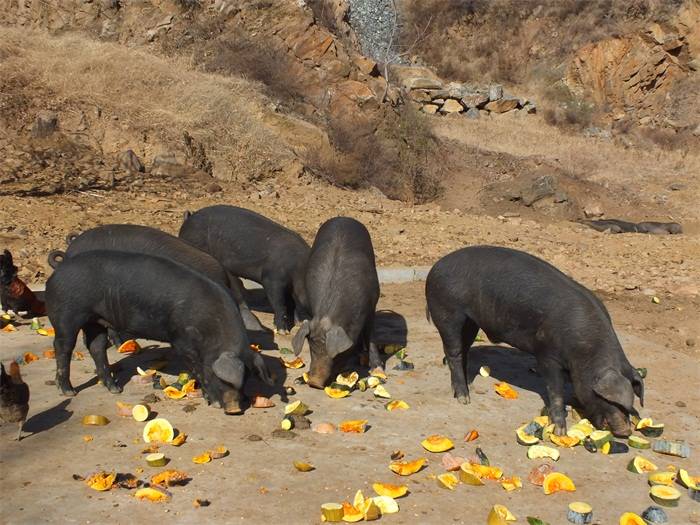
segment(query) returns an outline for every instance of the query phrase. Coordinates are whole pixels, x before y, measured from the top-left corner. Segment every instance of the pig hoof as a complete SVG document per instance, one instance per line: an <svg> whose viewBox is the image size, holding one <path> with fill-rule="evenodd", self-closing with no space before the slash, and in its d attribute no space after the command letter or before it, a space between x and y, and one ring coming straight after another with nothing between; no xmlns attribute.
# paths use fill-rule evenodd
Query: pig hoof
<svg viewBox="0 0 700 525"><path fill-rule="evenodd" d="M239 415L243 413L243 410L237 405L233 405L235 406L227 406L224 410L224 412L228 415Z"/></svg>
<svg viewBox="0 0 700 525"><path fill-rule="evenodd" d="M467 395L458 395L457 398L458 402L462 404L466 405L470 404L470 397L467 393Z"/></svg>
<svg viewBox="0 0 700 525"><path fill-rule="evenodd" d="M566 424L555 424L554 433L558 436L565 436L567 431L566 426Z"/></svg>
<svg viewBox="0 0 700 525"><path fill-rule="evenodd" d="M222 408L222 405L220 401L216 400L212 400L211 402L210 400L210 405L214 408L218 408L216 409Z"/></svg>
<svg viewBox="0 0 700 525"><path fill-rule="evenodd" d="M77 391L73 388L65 388L63 389L59 389L60 394L66 397L74 397L77 395Z"/></svg>

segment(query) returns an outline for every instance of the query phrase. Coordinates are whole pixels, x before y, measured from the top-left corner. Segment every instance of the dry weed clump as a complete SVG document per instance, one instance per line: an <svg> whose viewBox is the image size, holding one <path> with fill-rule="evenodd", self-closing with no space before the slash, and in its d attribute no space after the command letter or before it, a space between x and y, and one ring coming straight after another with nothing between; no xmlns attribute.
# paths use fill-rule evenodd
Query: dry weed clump
<svg viewBox="0 0 700 525"><path fill-rule="evenodd" d="M63 105L99 107L104 114L118 116L121 123L137 131L147 131L150 136L167 143L181 143L183 131L187 131L206 147L207 155L213 162L216 176L228 180L249 173L271 172L279 166L285 150L279 147L277 137L260 123L259 115L263 102L258 84L238 77L217 75L194 70L190 64L180 59L167 59L150 55L140 50L92 40L73 34L51 37L44 33L0 27L0 55L9 57L0 64L0 71L23 71L43 87L51 91Z"/></svg>
<svg viewBox="0 0 700 525"><path fill-rule="evenodd" d="M384 114L384 118L377 117L360 119L349 116L329 120L328 125L330 145L307 151L305 160L308 168L318 176L335 185L352 188L375 186L390 198L417 203L423 203L436 199L442 191L443 168L439 157L441 153L439 142L433 134L423 116L410 106L405 106L398 114L390 111Z"/></svg>

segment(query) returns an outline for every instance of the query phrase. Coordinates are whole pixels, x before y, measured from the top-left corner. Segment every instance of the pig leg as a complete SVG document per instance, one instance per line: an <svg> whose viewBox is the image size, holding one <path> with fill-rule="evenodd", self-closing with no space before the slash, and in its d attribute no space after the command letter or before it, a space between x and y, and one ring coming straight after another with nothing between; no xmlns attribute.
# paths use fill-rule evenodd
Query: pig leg
<svg viewBox="0 0 700 525"><path fill-rule="evenodd" d="M243 322L246 329L252 331L265 331L258 319L251 311L245 300L244 291L244 286L239 278L229 273L228 275L231 294L238 305Z"/></svg>
<svg viewBox="0 0 700 525"><path fill-rule="evenodd" d="M109 391L114 394L122 393L122 389L116 384L112 375L109 369L109 364L107 356L107 349L110 345L107 329L99 324L95 323L90 323L83 327L85 345L88 349L95 363L98 377Z"/></svg>
<svg viewBox="0 0 700 525"><path fill-rule="evenodd" d="M549 361L538 362L538 372L544 378L548 399L548 407L550 419L555 424L554 433L561 436L566 434L566 412L564 400L565 376L565 371L558 363L548 360Z"/></svg>
<svg viewBox="0 0 700 525"><path fill-rule="evenodd" d="M54 345L56 364L56 384L61 395L72 397L77 394L70 381L70 362L74 347L75 347L79 328L67 330L63 328L61 323L54 323L52 319L52 323L56 330L56 335L54 339Z"/></svg>
<svg viewBox="0 0 700 525"><path fill-rule="evenodd" d="M466 341L465 336L471 334L475 337L479 327L465 315L453 312L446 315L439 315L432 317L442 339L444 351L451 374L451 382L454 396L461 404L470 404L470 397L466 379L467 357L465 349L474 340Z"/></svg>
<svg viewBox="0 0 700 525"><path fill-rule="evenodd" d="M371 371L376 369L383 370L384 368L384 364L381 358L379 350L375 342L372 341L373 329L373 324L374 318L368 320L362 333L364 350L368 352L369 358L369 367Z"/></svg>
<svg viewBox="0 0 700 525"><path fill-rule="evenodd" d="M274 323L275 331L281 334L288 334L290 326L287 314L286 287L284 283L277 279L268 275L269 276L263 276L262 283L271 306L274 312Z"/></svg>

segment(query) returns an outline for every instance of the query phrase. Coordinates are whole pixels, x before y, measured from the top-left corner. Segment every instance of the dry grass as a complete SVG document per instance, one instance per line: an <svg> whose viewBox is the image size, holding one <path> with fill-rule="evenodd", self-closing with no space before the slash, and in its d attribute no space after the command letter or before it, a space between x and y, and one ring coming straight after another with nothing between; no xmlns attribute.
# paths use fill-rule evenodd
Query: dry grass
<svg viewBox="0 0 700 525"><path fill-rule="evenodd" d="M214 173L223 179L232 179L246 173L270 172L279 166L280 161L286 154L273 133L261 125L259 116L264 100L259 94L260 84L234 77L199 72L183 60L154 57L140 50L109 43L101 43L72 34L52 38L44 33L0 27L0 56L9 57L0 64L0 75L9 75L19 71L53 93L60 106L99 107L104 114L118 116L121 122L134 130L146 132L166 144L182 144L182 134L186 131L204 145L215 166Z"/></svg>

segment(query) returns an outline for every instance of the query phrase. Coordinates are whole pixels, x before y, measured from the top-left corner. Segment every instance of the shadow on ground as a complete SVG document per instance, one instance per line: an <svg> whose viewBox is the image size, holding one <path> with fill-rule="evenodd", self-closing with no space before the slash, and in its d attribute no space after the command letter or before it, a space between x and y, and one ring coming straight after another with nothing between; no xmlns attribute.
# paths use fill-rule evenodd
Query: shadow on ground
<svg viewBox="0 0 700 525"><path fill-rule="evenodd" d="M57 405L44 411L34 415L26 421L23 428L24 432L32 434L31 436L25 435L23 439L53 428L63 423L72 417L73 411L65 409L70 403L72 399L64 399Z"/></svg>

